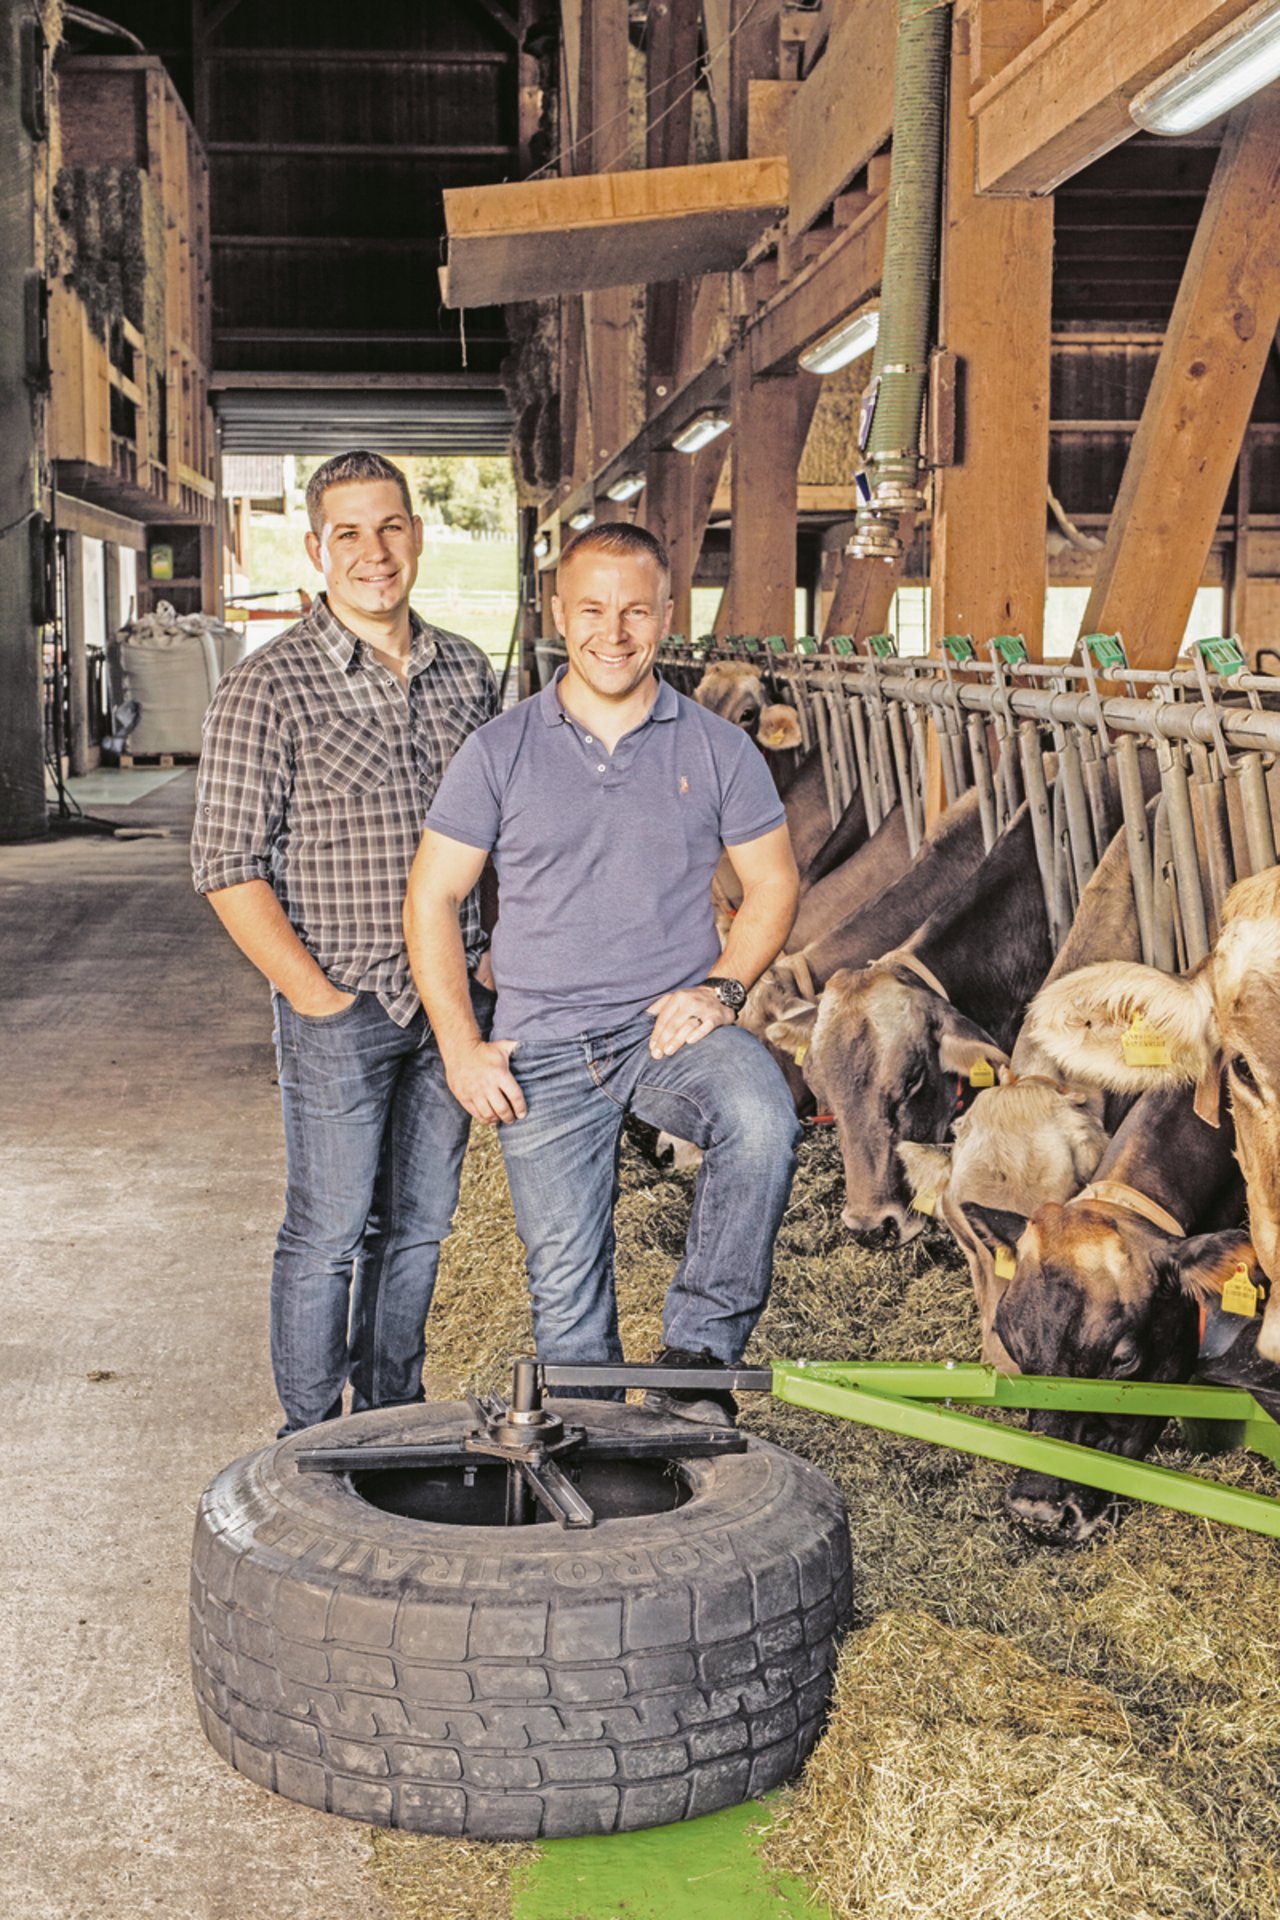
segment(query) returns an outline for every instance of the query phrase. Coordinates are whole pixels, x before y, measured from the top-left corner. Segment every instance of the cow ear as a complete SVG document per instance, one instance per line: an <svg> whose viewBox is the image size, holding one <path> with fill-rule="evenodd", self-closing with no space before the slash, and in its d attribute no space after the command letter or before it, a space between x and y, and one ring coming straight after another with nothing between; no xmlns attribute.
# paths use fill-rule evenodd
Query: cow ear
<svg viewBox="0 0 1280 1920"><path fill-rule="evenodd" d="M919 1201L916 1211L936 1213L949 1183L952 1164L950 1150L939 1145L903 1142L897 1148L899 1158L907 1175L913 1198L913 1205Z"/></svg>
<svg viewBox="0 0 1280 1920"><path fill-rule="evenodd" d="M1138 1093L1204 1079L1218 1056L1216 1025L1207 972L1178 978L1138 964L1103 962L1081 968L1042 988L1030 1006L1021 1037L1026 1046L1047 1056L1057 1068L1077 1080L1114 1091ZM1123 1046L1136 1021L1143 1025L1142 1044Z"/></svg>
<svg viewBox="0 0 1280 1920"><path fill-rule="evenodd" d="M780 1052L790 1055L798 1065L802 1064L812 1038L818 1011L817 1003L796 1000L789 1003L778 1017L765 1028L764 1038Z"/></svg>
<svg viewBox="0 0 1280 1920"><path fill-rule="evenodd" d="M1012 1250L1027 1228L1028 1217L1009 1210L966 1201L958 1209L968 1224L976 1240L994 1254L1003 1249Z"/></svg>
<svg viewBox="0 0 1280 1920"><path fill-rule="evenodd" d="M760 713L756 736L758 745L771 751L779 751L801 747L802 739L799 721L794 708L780 703L767 706Z"/></svg>
<svg viewBox="0 0 1280 1920"><path fill-rule="evenodd" d="M1220 1296L1224 1287L1240 1267L1246 1267L1255 1287L1266 1287L1249 1234L1243 1230L1228 1230L1196 1236L1174 1244L1162 1265L1162 1274L1167 1283L1201 1302L1208 1302Z"/></svg>
<svg viewBox="0 0 1280 1920"><path fill-rule="evenodd" d="M1009 1065L1008 1056L983 1030L948 1004L943 1014L939 1038L939 1062L945 1073L966 1074L982 1060L994 1068Z"/></svg>

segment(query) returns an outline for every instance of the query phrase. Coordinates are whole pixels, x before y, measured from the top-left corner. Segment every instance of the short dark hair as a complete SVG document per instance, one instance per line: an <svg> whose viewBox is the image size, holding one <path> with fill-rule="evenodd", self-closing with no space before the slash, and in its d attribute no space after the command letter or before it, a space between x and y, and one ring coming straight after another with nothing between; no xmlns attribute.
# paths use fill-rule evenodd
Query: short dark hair
<svg viewBox="0 0 1280 1920"><path fill-rule="evenodd" d="M415 514L407 478L401 469L381 455L362 449L354 449L332 457L321 465L309 479L306 489L306 506L312 532L319 537L323 524L323 495L330 487L354 482L389 481L398 486L410 518Z"/></svg>
<svg viewBox="0 0 1280 1920"><path fill-rule="evenodd" d="M645 528L626 522L605 522L585 529L573 537L561 551L557 567L557 587L560 574L567 562L581 552L595 550L614 555L644 555L655 561L664 577L669 581L671 569L668 554L662 543Z"/></svg>

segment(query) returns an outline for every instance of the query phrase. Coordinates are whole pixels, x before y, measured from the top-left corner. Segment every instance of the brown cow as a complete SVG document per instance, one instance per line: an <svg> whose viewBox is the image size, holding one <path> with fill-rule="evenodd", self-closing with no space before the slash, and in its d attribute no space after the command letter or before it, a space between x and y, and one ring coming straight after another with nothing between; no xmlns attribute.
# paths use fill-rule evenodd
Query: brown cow
<svg viewBox="0 0 1280 1920"><path fill-rule="evenodd" d="M968 880L901 949L858 971L836 970L817 1005L797 1005L767 1029L768 1040L802 1059L807 1082L821 1105L834 1114L847 1182L843 1224L863 1239L912 1238L922 1227L897 1150L902 1141L937 1142L945 1138L956 1108L956 1076L966 1076L979 1060L1004 1065L1025 1004L1042 980L1052 958L1028 809L1024 805Z"/></svg>
<svg viewBox="0 0 1280 1920"><path fill-rule="evenodd" d="M1232 1156L1229 1128L1211 1129L1195 1115L1190 1090L1151 1092L1131 1111L1099 1163L1090 1185L1068 1203L1044 1205L1032 1215L969 1203L961 1209L968 1231L993 1253L1014 1253L1016 1268L997 1305L993 1329L1018 1367L1029 1373L1093 1378L1186 1381L1197 1365L1199 1305L1216 1297L1235 1267L1252 1262L1248 1235L1237 1228L1244 1194ZM1025 1469L1011 1483L1006 1502L1022 1524L1063 1544L1088 1539L1111 1507L1111 1495ZM1136 1458L1149 1451L1164 1425L1160 1419L1037 1411L1028 1416L1031 1430Z"/></svg>
<svg viewBox="0 0 1280 1920"><path fill-rule="evenodd" d="M1224 903L1220 936L1205 962L1180 979L1134 964L1102 963L1064 977L1042 993L1027 1022L1034 1044L1072 1077L1119 1090L1195 1082L1198 1109L1209 1121L1217 1120L1220 1078L1224 1062L1237 1139L1237 1151L1246 1180L1250 1225L1260 1264L1270 1279L1280 1283L1280 867L1237 883ZM1128 1064L1124 1044L1136 1018L1144 1019L1166 1064ZM1258 1354L1267 1362L1280 1362L1280 1286L1274 1286L1258 1341Z"/></svg>
<svg viewBox="0 0 1280 1920"><path fill-rule="evenodd" d="M1004 1370L1017 1370L993 1329L1002 1286L995 1273L995 1252L970 1227L964 1208L975 1204L1028 1217L1046 1203L1066 1201L1089 1181L1108 1142L1100 1120L1088 1110L1086 1090L1038 1077L1015 1078L1002 1069L1000 1084L977 1094L971 1107L954 1122L954 1147L905 1143L898 1149L913 1190L916 1210L930 1211L949 1227L967 1258L981 1322L983 1360Z"/></svg>

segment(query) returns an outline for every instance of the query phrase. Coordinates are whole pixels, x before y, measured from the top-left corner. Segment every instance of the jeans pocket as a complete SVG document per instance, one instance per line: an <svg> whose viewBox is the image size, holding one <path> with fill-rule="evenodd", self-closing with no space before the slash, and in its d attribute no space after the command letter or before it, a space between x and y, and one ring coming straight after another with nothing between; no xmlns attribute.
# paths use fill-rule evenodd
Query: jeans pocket
<svg viewBox="0 0 1280 1920"><path fill-rule="evenodd" d="M358 992L349 1006L339 1009L332 1013L315 1015L299 1013L296 1009L289 1008L295 1018L307 1026L316 1027L328 1027L336 1025L346 1020L358 1010L361 996ZM338 991L349 991L340 987Z"/></svg>

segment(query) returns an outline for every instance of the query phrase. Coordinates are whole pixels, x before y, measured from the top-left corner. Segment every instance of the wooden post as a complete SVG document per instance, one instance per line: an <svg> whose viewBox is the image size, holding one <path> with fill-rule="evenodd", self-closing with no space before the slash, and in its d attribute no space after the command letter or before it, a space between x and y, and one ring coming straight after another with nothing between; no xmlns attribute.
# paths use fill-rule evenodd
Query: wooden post
<svg viewBox="0 0 1280 1920"><path fill-rule="evenodd" d="M1252 437L1247 427L1243 436L1236 472L1236 503L1234 532L1229 554L1225 631L1238 637L1248 653L1248 622L1249 527L1251 512L1251 471Z"/></svg>
<svg viewBox="0 0 1280 1920"><path fill-rule="evenodd" d="M796 373L752 380L747 355L739 353L733 361L732 415L733 419L730 582L721 608L730 631L795 637L796 503L800 458L822 384L818 376Z"/></svg>
<svg viewBox="0 0 1280 1920"><path fill-rule="evenodd" d="M583 10L581 129L590 131L586 170L596 173L625 170L628 164L628 0L586 0ZM629 435L631 287L617 285L585 294L587 403L590 437L587 448L587 472L594 470L624 445Z"/></svg>
<svg viewBox="0 0 1280 1920"><path fill-rule="evenodd" d="M644 524L666 546L671 564L671 589L673 602L672 631L688 635L692 624L691 594L694 565L692 509L694 462L687 455L665 450L650 455L646 467L646 487L643 499Z"/></svg>
<svg viewBox="0 0 1280 1920"><path fill-rule="evenodd" d="M914 528L914 515L905 517L900 530L903 544L903 554L893 562L876 559L857 559L847 554L843 556L823 626L823 635L850 634L860 637L883 631L887 624L893 596L899 583Z"/></svg>
<svg viewBox="0 0 1280 1920"><path fill-rule="evenodd" d="M1081 631L1121 632L1131 665L1157 669L1170 666L1178 653L1280 315L1280 98L1272 87L1237 109L1231 117L1121 485Z"/></svg>
<svg viewBox="0 0 1280 1920"><path fill-rule="evenodd" d="M968 109L969 51L959 30L953 44L939 312L939 343L960 359L960 412L955 464L937 471L934 481L931 636L935 651L946 631L970 632L979 646L995 632L1020 631L1034 660L1041 658L1047 580L1045 535L1048 474L1053 203L1051 199L979 198L974 191L974 124Z"/></svg>

